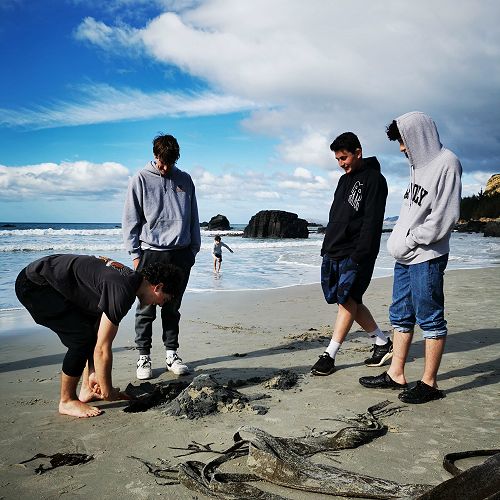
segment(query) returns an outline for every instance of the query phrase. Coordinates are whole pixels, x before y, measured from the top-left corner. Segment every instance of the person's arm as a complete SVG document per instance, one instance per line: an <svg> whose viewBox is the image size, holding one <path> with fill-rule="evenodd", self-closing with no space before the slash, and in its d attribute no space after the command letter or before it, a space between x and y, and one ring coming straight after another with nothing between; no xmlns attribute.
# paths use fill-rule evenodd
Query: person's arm
<svg viewBox="0 0 500 500"><path fill-rule="evenodd" d="M221 242L221 245L228 249L231 253L234 253L232 249L227 245L223 242Z"/></svg>
<svg viewBox="0 0 500 500"><path fill-rule="evenodd" d="M351 258L355 263L359 264L369 257L375 257L379 247L384 217L386 200L388 192L387 184L385 179L381 174L369 182L365 193L365 214L359 237L357 246L354 252L352 253Z"/></svg>
<svg viewBox="0 0 500 500"><path fill-rule="evenodd" d="M194 256L200 251L201 245L201 236L197 203L194 182L192 186L191 209L191 225L190 229L191 233L191 242L190 247L192 251Z"/></svg>
<svg viewBox="0 0 500 500"><path fill-rule="evenodd" d="M142 206L142 194L138 180L135 177L130 180L122 216L122 231L125 248L132 257L134 265L136 269L142 254L140 235L144 218Z"/></svg>
<svg viewBox="0 0 500 500"><path fill-rule="evenodd" d="M128 399L127 395L120 393L119 389L112 386L112 343L118 331L118 326L111 322L105 313L102 313L97 335L97 340L94 352L94 365L97 384L94 391L107 401L111 401L123 399Z"/></svg>
<svg viewBox="0 0 500 500"><path fill-rule="evenodd" d="M445 170L438 181L438 186L435 199L431 207L431 211L420 225L410 229L406 239L406 245L411 249L421 245L429 245L440 240L449 234L458 220L460 215L461 187L461 165L455 165Z"/></svg>

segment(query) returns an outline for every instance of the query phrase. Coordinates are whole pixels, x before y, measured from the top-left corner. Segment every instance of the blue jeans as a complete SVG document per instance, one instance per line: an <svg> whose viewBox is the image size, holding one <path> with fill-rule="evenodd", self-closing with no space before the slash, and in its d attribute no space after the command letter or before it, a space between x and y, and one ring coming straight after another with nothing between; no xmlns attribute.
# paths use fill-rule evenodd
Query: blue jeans
<svg viewBox="0 0 500 500"><path fill-rule="evenodd" d="M443 279L448 260L448 253L437 258L417 264L407 265L396 263L394 269L394 278L392 303L389 309L389 317L392 327L401 332L413 332L415 324L419 325L425 338L440 338L447 335L447 324L444 318L444 302Z"/></svg>

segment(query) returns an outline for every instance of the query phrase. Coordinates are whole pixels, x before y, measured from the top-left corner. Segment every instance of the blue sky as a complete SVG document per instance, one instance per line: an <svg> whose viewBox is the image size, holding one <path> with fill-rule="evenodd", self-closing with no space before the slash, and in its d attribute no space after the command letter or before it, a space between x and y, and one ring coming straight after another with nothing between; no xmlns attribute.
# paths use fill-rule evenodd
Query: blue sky
<svg viewBox="0 0 500 500"><path fill-rule="evenodd" d="M348 0L107 0L1 0L0 11L0 221L119 222L128 179L151 158L151 141L159 131L176 135L182 151L178 166L191 174L196 185L201 221L222 212L234 223L245 223L260 209L290 210L311 221L325 221L340 172L328 147L335 136L349 129L359 134L366 156L377 155L390 187L386 216L396 215L408 180L408 167L396 144L385 139L385 125L406 111L421 110L436 120L443 144L458 154L464 168L463 195L476 194L492 174L500 172L500 33L497 27L500 5L496 0L388 1Z"/></svg>

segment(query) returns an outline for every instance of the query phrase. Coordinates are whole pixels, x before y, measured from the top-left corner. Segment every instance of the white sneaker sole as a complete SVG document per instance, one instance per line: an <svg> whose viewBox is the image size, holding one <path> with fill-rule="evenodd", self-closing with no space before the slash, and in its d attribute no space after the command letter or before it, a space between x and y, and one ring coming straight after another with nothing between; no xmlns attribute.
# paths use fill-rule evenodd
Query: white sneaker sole
<svg viewBox="0 0 500 500"><path fill-rule="evenodd" d="M379 367L383 365L386 361L390 360L393 356L393 351L389 351L380 361L381 362L375 363L365 364L365 366L370 367Z"/></svg>
<svg viewBox="0 0 500 500"><path fill-rule="evenodd" d="M137 371L136 376L137 379L140 380L147 380L152 378L152 370L148 371L150 372L141 372Z"/></svg>
<svg viewBox="0 0 500 500"><path fill-rule="evenodd" d="M185 375L190 373L190 371L188 367L184 365L185 366L180 367L173 364L170 368L167 364L166 368L166 371L169 371L176 375Z"/></svg>

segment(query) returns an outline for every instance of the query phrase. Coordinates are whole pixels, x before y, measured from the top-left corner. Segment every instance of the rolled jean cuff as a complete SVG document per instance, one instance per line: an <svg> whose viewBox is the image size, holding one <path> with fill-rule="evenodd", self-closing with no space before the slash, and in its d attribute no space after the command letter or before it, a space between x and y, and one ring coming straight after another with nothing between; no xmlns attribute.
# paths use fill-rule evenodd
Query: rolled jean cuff
<svg viewBox="0 0 500 500"><path fill-rule="evenodd" d="M396 331L402 333L413 334L414 332L414 327L406 327L394 325L391 325L395 332Z"/></svg>
<svg viewBox="0 0 500 500"><path fill-rule="evenodd" d="M440 330L422 331L422 334L424 339L439 339L443 338L447 336L447 329L444 329Z"/></svg>

